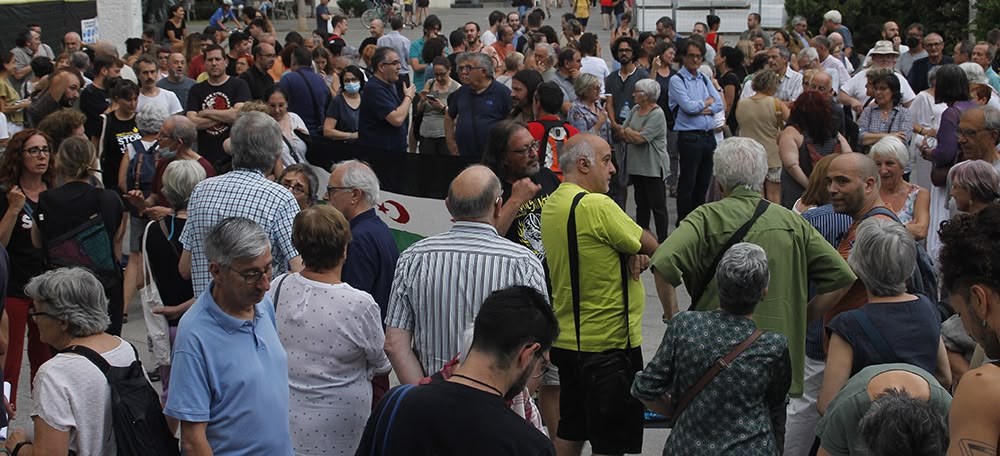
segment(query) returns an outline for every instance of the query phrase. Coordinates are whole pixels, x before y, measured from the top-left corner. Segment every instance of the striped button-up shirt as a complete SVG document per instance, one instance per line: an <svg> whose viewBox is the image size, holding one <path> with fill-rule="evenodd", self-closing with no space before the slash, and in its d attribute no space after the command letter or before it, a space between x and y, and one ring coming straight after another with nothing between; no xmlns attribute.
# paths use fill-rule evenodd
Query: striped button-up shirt
<svg viewBox="0 0 1000 456"><path fill-rule="evenodd" d="M209 263L204 251L204 239L217 223L228 217L244 217L257 222L270 238L273 260L274 276L286 272L289 260L299 255L291 241L292 222L300 207L290 192L279 184L268 180L260 172L246 169L236 169L226 174L203 181L195 187L188 204L188 220L179 238L185 249L191 252L192 262L192 280L194 295L199 296L212 279L208 269Z"/></svg>
<svg viewBox="0 0 1000 456"><path fill-rule="evenodd" d="M448 232L421 240L402 253L397 264L388 306L386 326L412 332L414 349L426 375L435 373L460 351L464 331L471 326L485 298L493 291L515 285L531 286L547 296L543 268L538 258L527 249L500 236L493 226L483 223L459 221Z"/></svg>

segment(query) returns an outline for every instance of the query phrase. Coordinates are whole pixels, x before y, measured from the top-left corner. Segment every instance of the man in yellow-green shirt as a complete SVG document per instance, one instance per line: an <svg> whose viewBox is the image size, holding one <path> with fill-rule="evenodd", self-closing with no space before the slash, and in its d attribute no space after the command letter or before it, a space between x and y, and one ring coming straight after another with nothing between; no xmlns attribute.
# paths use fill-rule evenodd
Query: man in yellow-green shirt
<svg viewBox="0 0 1000 456"><path fill-rule="evenodd" d="M565 181L548 198L542 210L542 236L551 278L554 309L561 331L550 353L552 362L560 369L560 417L555 444L560 455L580 455L584 441L590 441L595 454L641 453L642 449L643 406L629 394L633 375L642 368L641 349L641 330L645 293L638 275L648 264L648 256L658 247L654 236L637 225L606 194L615 168L611 161L611 150L607 142L592 134L581 133L569 139L559 160ZM603 390L597 388L603 379L581 378L579 365L600 352L611 349L623 349L632 347L628 354L632 364L627 381ZM578 342L574 316L568 231L569 214L575 198L583 193L575 209L575 218L579 265L580 329ZM623 280L621 269L622 261L628 269L625 279L628 292L628 332L625 327L625 306Z"/></svg>

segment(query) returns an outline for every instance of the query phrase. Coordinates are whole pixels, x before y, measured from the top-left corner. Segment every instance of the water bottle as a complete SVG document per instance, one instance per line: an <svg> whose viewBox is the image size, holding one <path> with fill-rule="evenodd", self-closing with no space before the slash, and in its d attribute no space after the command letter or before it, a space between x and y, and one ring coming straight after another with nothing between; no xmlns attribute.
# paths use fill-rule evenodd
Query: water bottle
<svg viewBox="0 0 1000 456"><path fill-rule="evenodd" d="M620 114L620 118L622 119L626 119L630 113L630 103L626 101L624 105Z"/></svg>

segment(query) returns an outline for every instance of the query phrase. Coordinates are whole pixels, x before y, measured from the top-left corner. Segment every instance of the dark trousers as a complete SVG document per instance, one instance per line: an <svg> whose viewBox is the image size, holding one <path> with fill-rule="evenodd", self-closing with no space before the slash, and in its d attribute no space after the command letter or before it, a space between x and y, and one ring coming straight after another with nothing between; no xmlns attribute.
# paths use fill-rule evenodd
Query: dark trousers
<svg viewBox="0 0 1000 456"><path fill-rule="evenodd" d="M668 237L669 217L666 202L666 187L663 178L632 175L630 177L634 189L636 208L636 223L644 229L649 229L650 212L655 223L657 241L662 242Z"/></svg>
<svg viewBox="0 0 1000 456"><path fill-rule="evenodd" d="M679 165L679 174L677 193L678 225L692 210L705 203L705 197L713 175L713 156L716 145L715 138L711 131L704 132L696 131L680 131L678 135Z"/></svg>
<svg viewBox="0 0 1000 456"><path fill-rule="evenodd" d="M420 140L418 149L420 154L429 155L449 155L449 152L447 148L446 140L444 137L436 138L431 138L421 137Z"/></svg>

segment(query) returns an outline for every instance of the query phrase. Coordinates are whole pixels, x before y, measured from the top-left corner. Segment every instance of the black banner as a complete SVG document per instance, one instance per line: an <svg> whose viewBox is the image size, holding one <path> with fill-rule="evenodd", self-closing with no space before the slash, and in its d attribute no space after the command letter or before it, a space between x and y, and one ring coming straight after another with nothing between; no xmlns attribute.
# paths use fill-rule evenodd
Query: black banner
<svg viewBox="0 0 1000 456"><path fill-rule="evenodd" d="M24 30L28 24L39 24L42 28L42 42L49 45L57 56L62 50L62 39L65 33L72 31L81 32L81 20L90 19L97 16L96 1L45 1L43 2L26 2L14 4L6 3L0 3L0 17L4 18L5 26L0 28L0 46L8 50L14 48L17 35Z"/></svg>

